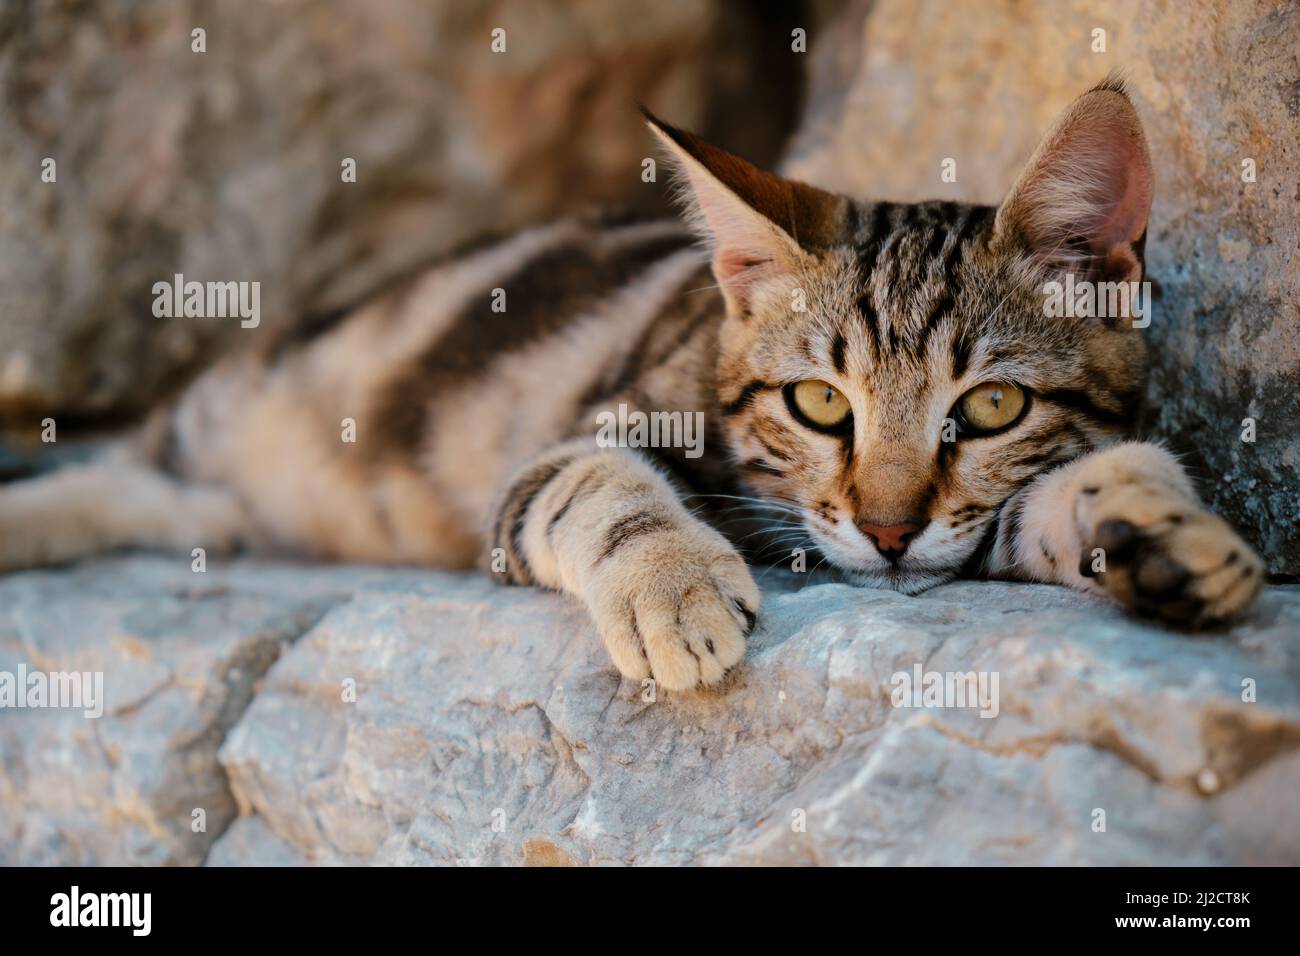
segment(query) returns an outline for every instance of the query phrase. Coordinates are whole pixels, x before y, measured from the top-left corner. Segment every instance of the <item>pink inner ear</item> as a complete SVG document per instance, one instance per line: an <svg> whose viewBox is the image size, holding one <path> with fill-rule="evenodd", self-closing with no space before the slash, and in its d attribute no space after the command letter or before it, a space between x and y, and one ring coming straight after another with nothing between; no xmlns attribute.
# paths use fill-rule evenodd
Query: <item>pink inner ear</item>
<svg viewBox="0 0 1300 956"><path fill-rule="evenodd" d="M1129 103L1111 93L1092 93L1078 101L1024 174L1004 209L1010 214L1005 224L1022 235L1039 257L1058 266L1076 263L1081 255L1093 260L1093 266L1122 268L1124 262L1138 263L1139 255L1132 247L1146 231L1153 189L1151 169L1138 118Z"/></svg>
<svg viewBox="0 0 1300 956"><path fill-rule="evenodd" d="M1104 213L1094 228L1094 236L1101 246L1108 249L1121 244L1135 242L1145 231L1151 203L1152 186L1149 169L1133 143L1122 135L1111 135L1093 146L1102 156L1099 163L1105 168L1102 174L1106 198L1114 197L1107 210L1105 203L1098 209Z"/></svg>

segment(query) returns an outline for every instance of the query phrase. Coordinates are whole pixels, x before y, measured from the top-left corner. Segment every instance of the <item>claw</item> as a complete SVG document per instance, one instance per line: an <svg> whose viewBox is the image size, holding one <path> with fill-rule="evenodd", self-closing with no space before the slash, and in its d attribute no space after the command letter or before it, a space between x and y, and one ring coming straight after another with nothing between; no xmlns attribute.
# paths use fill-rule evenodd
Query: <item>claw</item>
<svg viewBox="0 0 1300 956"><path fill-rule="evenodd" d="M736 598L732 598L732 605L744 616L746 623L743 633L747 636L754 628L756 624L756 614L742 601Z"/></svg>

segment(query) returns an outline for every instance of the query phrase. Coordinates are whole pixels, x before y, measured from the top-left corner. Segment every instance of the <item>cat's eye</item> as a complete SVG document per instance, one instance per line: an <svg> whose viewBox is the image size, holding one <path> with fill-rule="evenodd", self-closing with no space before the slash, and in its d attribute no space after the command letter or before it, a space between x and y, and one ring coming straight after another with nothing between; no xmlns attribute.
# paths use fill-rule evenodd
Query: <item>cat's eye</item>
<svg viewBox="0 0 1300 956"><path fill-rule="evenodd" d="M963 423L972 431L979 433L996 431L1012 424L1019 418L1025 406L1026 396L1023 390L1015 384L994 382L980 384L966 392L958 402L958 410Z"/></svg>
<svg viewBox="0 0 1300 956"><path fill-rule="evenodd" d="M812 427L822 430L834 430L844 425L848 420L851 407L846 397L835 387L821 380L805 380L788 387L786 393L788 402L799 418Z"/></svg>

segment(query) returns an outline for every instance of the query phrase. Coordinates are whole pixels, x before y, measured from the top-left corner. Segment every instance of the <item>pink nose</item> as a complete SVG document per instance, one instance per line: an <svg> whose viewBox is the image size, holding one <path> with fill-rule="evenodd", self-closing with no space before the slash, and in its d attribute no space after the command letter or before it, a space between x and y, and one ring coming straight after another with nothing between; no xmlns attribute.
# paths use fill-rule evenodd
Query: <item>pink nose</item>
<svg viewBox="0 0 1300 956"><path fill-rule="evenodd" d="M901 556L906 550L910 541L923 529L924 525L920 523L906 523L884 526L862 521L858 523L858 528L871 539L880 553L887 558L895 559Z"/></svg>

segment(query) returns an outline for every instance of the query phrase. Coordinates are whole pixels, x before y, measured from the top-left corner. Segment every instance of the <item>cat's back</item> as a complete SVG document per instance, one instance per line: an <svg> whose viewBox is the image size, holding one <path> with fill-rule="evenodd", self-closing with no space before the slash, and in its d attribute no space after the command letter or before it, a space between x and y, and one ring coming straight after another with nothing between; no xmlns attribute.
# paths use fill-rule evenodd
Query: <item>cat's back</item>
<svg viewBox="0 0 1300 956"><path fill-rule="evenodd" d="M276 536L310 552L360 560L407 560L445 564L427 543L430 523L455 547L457 566L474 548L493 495L504 476L541 448L572 433L586 406L616 383L631 354L666 313L679 312L691 288L701 286L707 263L684 226L673 220L630 220L586 215L536 227L449 257L352 310L294 327L262 347L225 359L199 379L181 399L173 416L168 452L186 475L243 487Z"/></svg>

